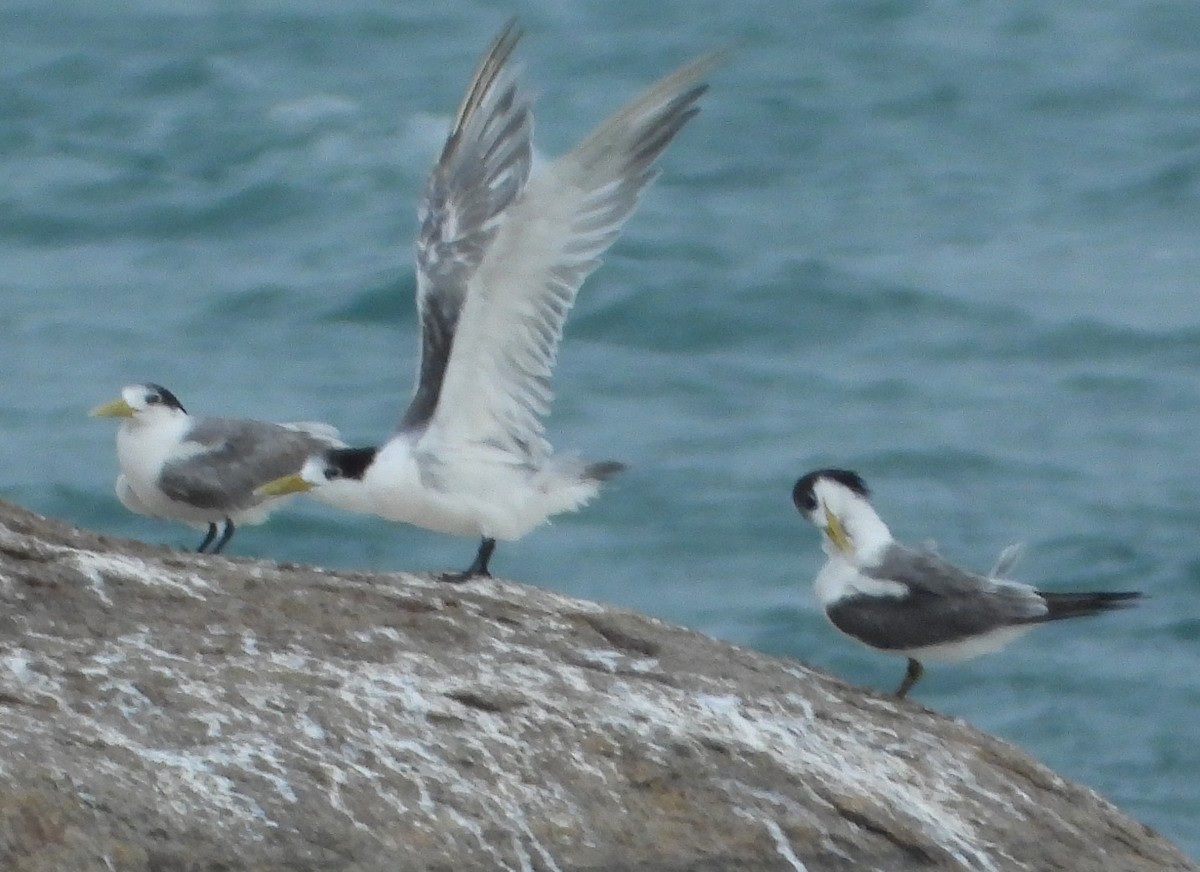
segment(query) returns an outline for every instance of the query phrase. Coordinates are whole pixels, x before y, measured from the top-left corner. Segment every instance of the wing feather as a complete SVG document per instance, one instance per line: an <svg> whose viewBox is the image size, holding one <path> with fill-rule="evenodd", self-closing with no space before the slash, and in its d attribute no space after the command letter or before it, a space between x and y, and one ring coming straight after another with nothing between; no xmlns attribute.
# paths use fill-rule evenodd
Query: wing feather
<svg viewBox="0 0 1200 872"><path fill-rule="evenodd" d="M999 627L1039 620L1048 613L1046 602L1032 586L1016 582L987 577L964 570L946 561L934 552L909 548L896 543L886 550L878 567L864 568L865 573L874 578L899 583L908 589L908 594L878 607L899 627L910 622L913 635L925 633L951 638L959 638ZM895 647L907 647L912 639L906 639L904 644Z"/></svg>
<svg viewBox="0 0 1200 872"><path fill-rule="evenodd" d="M235 511L253 506L263 500L253 493L256 488L277 478L300 471L310 454L340 443L334 427L323 425L333 437L324 437L290 426L252 420L216 418L198 420L184 441L184 446L193 445L197 451L164 466L159 478L159 487L167 497L203 509Z"/></svg>
<svg viewBox="0 0 1200 872"><path fill-rule="evenodd" d="M535 462L550 454L541 423L552 402L551 377L563 326L581 284L596 267L636 207L640 193L656 177L655 163L682 127L698 112L695 103L708 87L698 82L724 59L714 52L690 62L656 83L596 128L582 143L535 176L505 214L496 237L471 279L442 388L442 397L425 438L427 444L484 444Z"/></svg>
<svg viewBox="0 0 1200 872"><path fill-rule="evenodd" d="M499 217L526 186L532 159L532 101L520 86L518 65L508 63L521 33L511 19L488 47L472 77L438 161L426 185L418 213L420 229L415 248L417 268L417 305L422 334L421 361L414 394L398 428L403 431L423 428L436 407L459 316L470 281L498 231Z"/></svg>

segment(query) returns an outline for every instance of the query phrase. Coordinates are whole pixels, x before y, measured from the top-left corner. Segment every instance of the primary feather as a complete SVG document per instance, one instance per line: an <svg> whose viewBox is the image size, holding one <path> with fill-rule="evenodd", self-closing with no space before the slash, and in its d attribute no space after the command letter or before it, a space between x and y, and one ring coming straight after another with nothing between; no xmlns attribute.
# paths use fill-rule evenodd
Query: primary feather
<svg viewBox="0 0 1200 872"><path fill-rule="evenodd" d="M537 465L551 454L542 423L553 397L550 382L565 321L584 279L599 266L601 255L610 247L636 206L640 194L655 175L654 164L681 127L698 111L694 104L706 88L697 82L721 60L717 55L705 55L658 82L600 126L578 146L531 178L522 194L505 213L493 241L477 270L471 275L439 401L425 437L417 443L416 451L466 444L491 446Z"/></svg>

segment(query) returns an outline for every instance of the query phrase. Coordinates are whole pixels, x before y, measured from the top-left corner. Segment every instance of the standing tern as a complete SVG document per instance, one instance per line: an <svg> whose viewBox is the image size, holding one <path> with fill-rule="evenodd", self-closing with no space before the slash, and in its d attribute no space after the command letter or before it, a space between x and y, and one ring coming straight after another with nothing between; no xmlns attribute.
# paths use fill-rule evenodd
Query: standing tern
<svg viewBox="0 0 1200 872"><path fill-rule="evenodd" d="M282 500L256 493L256 488L287 473L297 471L314 451L342 445L335 427L318 423L276 424L254 420L190 417L175 395L162 386L150 383L124 386L118 399L90 410L91 416L123 418L116 440L120 471L114 488L122 504L137 514L179 521L202 528L207 524L207 534L197 550L203 553L216 541L210 553L219 553L233 536L236 524L261 524ZM218 525L224 525L218 540Z"/></svg>
<svg viewBox="0 0 1200 872"><path fill-rule="evenodd" d="M332 505L454 535L483 538L468 570L441 576L451 582L489 574L488 564L498 539L515 541L554 514L579 509L624 465L614 462L589 463L553 452L542 425L552 400L551 377L564 324L580 286L618 236L644 188L656 177L655 163L683 126L699 112L695 104L708 87L699 81L722 61L715 52L696 59L659 81L596 128L580 145L532 175L532 102L510 57L520 35L511 21L490 45L474 74L419 206L420 232L416 243L417 305L421 328L421 361L413 395L395 433L380 447L326 450L312 457L300 472L260 488L265 495L313 490L313 495Z"/></svg>
<svg viewBox="0 0 1200 872"><path fill-rule="evenodd" d="M999 577L1016 559L1016 550L1006 549L991 576L973 573L945 561L930 549L913 549L896 541L869 501L869 491L860 476L848 470L824 469L803 475L795 484L792 498L798 510L824 533L822 547L829 558L814 582L816 596L837 630L876 650L908 657L906 675L895 694L902 699L923 674L922 660L957 661L996 651L1040 623L1096 614L1133 605L1143 594L1136 592L1052 593Z"/></svg>

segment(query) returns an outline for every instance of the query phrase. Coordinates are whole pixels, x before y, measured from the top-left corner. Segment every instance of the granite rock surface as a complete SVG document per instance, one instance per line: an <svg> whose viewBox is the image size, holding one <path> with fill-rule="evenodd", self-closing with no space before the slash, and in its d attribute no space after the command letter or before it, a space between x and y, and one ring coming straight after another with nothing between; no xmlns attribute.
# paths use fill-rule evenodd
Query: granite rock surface
<svg viewBox="0 0 1200 872"><path fill-rule="evenodd" d="M426 575L357 573L183 553L95 535L0 502L0 868L14 872L205 870L536 872L720 870L787 872L842 870L1196 870L1174 846L1085 788L1067 782L1014 747L922 707L853 687L795 662L757 654L639 614L500 580L448 585Z"/></svg>

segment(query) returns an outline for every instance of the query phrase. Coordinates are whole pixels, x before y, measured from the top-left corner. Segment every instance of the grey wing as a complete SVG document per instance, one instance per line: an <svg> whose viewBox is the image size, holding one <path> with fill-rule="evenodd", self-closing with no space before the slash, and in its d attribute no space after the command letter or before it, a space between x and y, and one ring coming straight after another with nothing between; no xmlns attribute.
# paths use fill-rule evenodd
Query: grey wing
<svg viewBox="0 0 1200 872"><path fill-rule="evenodd" d="M165 465L159 479L160 489L170 498L199 508L233 512L258 504L262 500L253 493L256 488L277 478L298 472L311 454L331 445L328 439L272 423L249 420L211 418L199 420L188 434L183 446L197 448L194 454Z"/></svg>
<svg viewBox="0 0 1200 872"><path fill-rule="evenodd" d="M550 454L541 423L552 399L550 380L564 324L583 281L596 268L634 210L641 192L655 178L657 161L681 129L698 111L696 103L707 88L700 80L722 62L724 56L713 53L696 59L656 82L597 127L583 142L530 179L520 198L510 207L478 270L473 274L441 392L442 400L421 440L433 456L438 445L487 445L537 461Z"/></svg>
<svg viewBox="0 0 1200 872"><path fill-rule="evenodd" d="M1028 623L1042 619L1047 611L1046 603L1033 587L1019 583L995 580L961 569L931 552L912 549L898 544L889 547L879 565L863 571L870 577L899 583L908 590L903 597L852 597L830 610L830 617L840 629L877 647L897 649L908 649L959 640L1006 626Z"/></svg>
<svg viewBox="0 0 1200 872"><path fill-rule="evenodd" d="M282 422L278 425L287 429L304 433L326 442L333 447L346 447L342 440L338 428L325 422L304 421L302 422Z"/></svg>
<svg viewBox="0 0 1200 872"><path fill-rule="evenodd" d="M418 312L422 331L421 361L414 395L400 422L399 430L420 429L435 411L460 312L470 280L495 236L502 214L526 185L532 160L532 101L519 85L519 67L507 63L521 34L511 19L486 51L475 72L438 161L428 181L418 213L420 229L416 247Z"/></svg>

